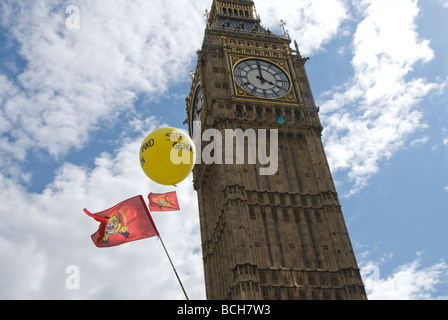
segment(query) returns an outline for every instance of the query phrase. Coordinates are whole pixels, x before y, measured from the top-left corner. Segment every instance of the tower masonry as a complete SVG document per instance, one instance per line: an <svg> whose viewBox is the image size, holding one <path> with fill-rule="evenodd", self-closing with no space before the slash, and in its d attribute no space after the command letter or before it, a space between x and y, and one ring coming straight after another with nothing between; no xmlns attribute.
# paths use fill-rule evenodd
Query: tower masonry
<svg viewBox="0 0 448 320"><path fill-rule="evenodd" d="M367 298L322 142L322 127L305 68L306 58L302 57L296 42L293 50L287 32L275 34L262 25L252 0L214 0L211 9L207 14L207 24L202 47L198 52L198 64L192 75L191 93L186 100L190 135L195 139L199 157L193 172L194 184L198 197L203 257L207 299L256 299L290 299L363 300Z"/></svg>

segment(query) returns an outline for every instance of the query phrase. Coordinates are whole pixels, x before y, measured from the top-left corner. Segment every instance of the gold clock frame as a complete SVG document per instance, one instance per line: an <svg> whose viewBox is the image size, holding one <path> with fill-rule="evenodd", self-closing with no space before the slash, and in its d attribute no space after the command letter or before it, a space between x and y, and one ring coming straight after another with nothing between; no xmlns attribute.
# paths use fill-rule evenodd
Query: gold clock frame
<svg viewBox="0 0 448 320"><path fill-rule="evenodd" d="M251 46L243 44L236 44L233 40L223 37L221 38L224 48L224 52L226 56L227 65L229 72L229 81L231 92L232 100L237 101L264 101L276 104L288 104L297 105L303 107L303 103L301 97L300 89L295 72L288 45L279 45L277 49ZM281 97L271 98L259 97L246 91L239 85L234 76L235 67L241 62L251 59L256 59L265 61L273 64L285 72L290 82L290 88L289 92Z"/></svg>
<svg viewBox="0 0 448 320"><path fill-rule="evenodd" d="M256 57L251 56L240 59L234 56L230 59L234 59L238 62L232 63L232 78L234 86L234 91L233 93L237 96L250 96L271 101L271 100L275 100L287 98L290 101L294 99L292 93L294 89L293 81L290 75L290 72L284 67L287 67L287 61L281 61L275 62L271 59L268 59ZM234 76L236 67L241 63L250 60L258 60L267 62L277 67L286 74L289 82L289 88L286 94L279 97L272 98L262 97L252 94L241 87L237 81Z"/></svg>
<svg viewBox="0 0 448 320"><path fill-rule="evenodd" d="M263 100L271 103L294 104L302 105L301 101L299 97L299 89L297 81L294 78L294 72L292 72L290 62L288 59L280 59L268 58L260 56L233 54L228 54L228 58L230 73L229 78L232 97L235 100L254 100L258 101ZM236 66L243 61L255 59L268 62L274 65L284 72L290 82L290 87L288 92L284 96L272 98L260 97L250 93L245 90L240 86L235 78L234 73Z"/></svg>

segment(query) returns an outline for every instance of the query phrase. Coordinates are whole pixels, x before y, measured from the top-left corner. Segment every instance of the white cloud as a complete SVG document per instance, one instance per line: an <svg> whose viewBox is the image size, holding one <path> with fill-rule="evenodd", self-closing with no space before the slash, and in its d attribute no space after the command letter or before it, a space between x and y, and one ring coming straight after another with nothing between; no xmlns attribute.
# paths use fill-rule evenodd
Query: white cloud
<svg viewBox="0 0 448 320"><path fill-rule="evenodd" d="M280 7L276 1L258 0L256 4L258 12L261 16L262 22L272 29L278 29L281 18L287 23L286 27L289 31L291 38L297 40L302 54L307 55L322 49L323 45L335 37L339 30L343 21L348 18L348 9L344 1L340 0L331 0L311 1L313 0L297 1L293 0L283 1Z"/></svg>
<svg viewBox="0 0 448 320"><path fill-rule="evenodd" d="M335 171L348 171L348 176L354 185L348 194L356 192L366 186L370 177L378 171L380 161L390 158L392 154L401 148L409 135L417 130L427 128L423 122L419 104L428 93L441 86L421 78L408 78L415 64L429 62L434 56L428 41L419 39L416 29L415 19L420 11L415 0L396 1L376 0L365 0L358 3L358 9L365 18L359 23L353 39L354 56L352 62L355 73L345 87L332 90L322 97L328 99L322 103L322 114L325 130L324 138L331 168Z"/></svg>
<svg viewBox="0 0 448 320"><path fill-rule="evenodd" d="M74 148L81 149L89 138L90 133L95 130L105 121L114 121L114 117L132 109L136 98L141 95L145 95L150 99L159 97L165 93L169 84L185 80L188 76L188 67L200 46L203 29L205 24L201 8L210 5L207 0L197 1L189 0L179 1L173 6L162 0L144 1L79 1L81 24L80 30L67 30L65 20L68 16L59 1L53 0L42 2L5 0L0 3L0 24L14 41L18 43L20 54L27 63L23 72L14 79L9 79L0 73L0 115L2 156L5 168L9 159L23 161L30 152L44 150L57 158Z"/></svg>
<svg viewBox="0 0 448 320"><path fill-rule="evenodd" d="M381 279L380 270L377 263L371 262L366 263L361 269L365 285L369 300L418 300L437 299L441 297L433 296L436 294L438 285L447 281L446 274L448 270L448 265L443 261L428 267L423 267L419 257L415 261L403 265L397 268L391 275L384 279Z"/></svg>
<svg viewBox="0 0 448 320"><path fill-rule="evenodd" d="M439 1L442 5L443 7L448 8L448 0L439 0Z"/></svg>
<svg viewBox="0 0 448 320"><path fill-rule="evenodd" d="M447 138L443 140L443 144L446 146L448 146L448 138Z"/></svg>
<svg viewBox="0 0 448 320"><path fill-rule="evenodd" d="M429 141L429 137L426 136L424 137L413 140L410 144L411 147L417 147L426 143Z"/></svg>
<svg viewBox="0 0 448 320"><path fill-rule="evenodd" d="M183 294L160 243L154 238L126 244L115 248L97 249L89 237L97 230L99 224L84 214L82 209L86 207L92 212L102 211L128 198L141 194L145 197L150 192L160 192L173 191L174 187L162 187L151 182L144 174L139 165L138 152L144 135L136 139L124 141L113 154L104 153L97 157L94 168L90 169L66 163L59 169L52 183L40 194L30 194L18 184L0 175L0 183L2 187L0 215L4 221L0 238L0 254L5 263L0 264L0 298L7 299L183 299ZM152 215L188 293L192 298L204 299L204 291L197 202L190 178L178 185L177 191L182 211ZM80 271L80 290L68 290L64 284L68 275L64 272L69 265L78 266Z"/></svg>

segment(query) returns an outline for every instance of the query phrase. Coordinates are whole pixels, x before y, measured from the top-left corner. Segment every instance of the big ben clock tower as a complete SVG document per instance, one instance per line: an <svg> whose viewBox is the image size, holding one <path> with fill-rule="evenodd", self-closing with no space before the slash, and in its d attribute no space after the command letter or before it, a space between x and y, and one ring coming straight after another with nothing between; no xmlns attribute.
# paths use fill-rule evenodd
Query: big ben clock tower
<svg viewBox="0 0 448 320"><path fill-rule="evenodd" d="M197 148L202 156L194 170L194 185L198 195L203 257L207 299L365 299L366 295L321 139L322 127L304 66L307 60L301 56L296 44L296 50L291 49L288 34L274 34L262 26L254 7L254 2L249 0L214 0L208 16L202 49L198 51L198 64L194 74L190 95L187 99L187 110L190 133L197 142ZM262 147L275 154L274 172L261 174L267 163L259 158L254 162L249 161ZM254 146L249 133L272 132L266 144ZM235 147L244 150L244 160L228 162L228 155L220 155ZM228 142L228 131L246 133L240 140L235 136ZM217 141L219 137L226 137L225 141ZM205 153L209 160L203 161Z"/></svg>

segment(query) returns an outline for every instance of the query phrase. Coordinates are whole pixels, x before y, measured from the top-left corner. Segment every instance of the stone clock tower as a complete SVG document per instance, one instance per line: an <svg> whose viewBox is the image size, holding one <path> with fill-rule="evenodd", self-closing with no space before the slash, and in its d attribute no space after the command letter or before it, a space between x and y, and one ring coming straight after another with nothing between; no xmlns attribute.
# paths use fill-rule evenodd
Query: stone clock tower
<svg viewBox="0 0 448 320"><path fill-rule="evenodd" d="M277 35L262 26L252 0L214 0L211 9L207 14L207 24L202 48L198 53L198 62L187 104L188 124L192 136L202 133L196 140L202 142L202 157L194 170L194 185L198 195L207 299L366 299L365 291L321 140L322 127L304 66L307 59L301 56L297 47L292 51L287 33ZM275 173L262 175L260 170L267 165L259 156L255 163L248 160L261 148L267 148L267 153L275 151ZM267 131L265 144L253 145L248 133L258 133ZM244 158L229 162L228 155L220 155L234 148L244 151ZM229 146L227 131L244 133L243 138L233 137ZM209 159L226 159L223 163ZM202 162L205 153L210 158Z"/></svg>

